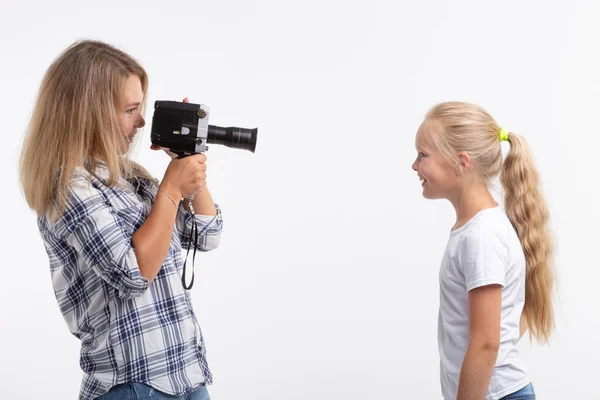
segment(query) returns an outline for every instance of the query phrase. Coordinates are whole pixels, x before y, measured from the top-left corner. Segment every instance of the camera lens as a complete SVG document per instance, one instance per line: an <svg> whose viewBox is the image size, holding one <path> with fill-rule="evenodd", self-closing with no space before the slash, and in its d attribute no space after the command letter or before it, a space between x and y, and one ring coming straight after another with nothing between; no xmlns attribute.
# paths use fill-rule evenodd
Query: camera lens
<svg viewBox="0 0 600 400"><path fill-rule="evenodd" d="M222 127L211 125L209 124L207 142L210 143L223 145L232 148L247 150L253 152L255 151L257 139L257 128L251 129L235 127Z"/></svg>

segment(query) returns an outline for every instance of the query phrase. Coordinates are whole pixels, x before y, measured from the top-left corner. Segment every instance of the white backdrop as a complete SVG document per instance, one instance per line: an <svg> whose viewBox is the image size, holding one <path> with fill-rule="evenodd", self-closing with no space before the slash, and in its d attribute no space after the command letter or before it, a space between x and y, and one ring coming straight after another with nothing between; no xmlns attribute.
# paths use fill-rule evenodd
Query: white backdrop
<svg viewBox="0 0 600 400"><path fill-rule="evenodd" d="M84 38L101 39L128 52L142 63L150 75L148 127L155 99L189 99L211 106L211 124L260 128L256 154L212 145L208 153L208 183L225 216L221 248L197 258L194 304L202 325L215 382L209 389L213 400L256 399L440 399L436 334L439 264L454 216L449 202L423 200L417 175L410 169L415 154L413 137L426 111L438 101L459 100L481 103L503 126L526 137L534 152L552 214L552 224L558 243L559 298L557 304L557 331L550 346L520 343L540 399L597 398L600 348L598 227L600 223L597 153L600 146L600 3L592 1L486 1L234 1L142 2L57 0L50 2L0 0L0 103L4 157L0 158L2 177L2 288L0 292L0 399L77 398L81 375L78 363L79 342L67 330L53 295L47 257L32 213L27 207L18 184L17 164L23 135L42 76L54 58L73 41ZM160 178L168 162L167 155L149 150L149 132L146 128L134 157Z"/></svg>

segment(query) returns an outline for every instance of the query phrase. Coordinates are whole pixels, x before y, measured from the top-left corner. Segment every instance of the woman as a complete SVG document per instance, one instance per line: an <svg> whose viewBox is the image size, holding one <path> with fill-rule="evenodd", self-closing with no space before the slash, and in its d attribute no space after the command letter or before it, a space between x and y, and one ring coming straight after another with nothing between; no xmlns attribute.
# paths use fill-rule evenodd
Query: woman
<svg viewBox="0 0 600 400"><path fill-rule="evenodd" d="M38 214L38 226L48 254L55 294L61 311L70 330L81 342L80 364L84 373L79 399L147 398L210 399L205 386L212 381L200 328L193 311L189 293L184 288L181 281L183 260L181 250L193 246L205 252L218 246L222 225L221 213L206 187L206 156L196 155L171 161L160 184L146 170L126 157L138 129L144 126L143 112L148 82L147 73L131 56L103 42L83 41L72 44L50 66L42 82L22 152L20 168L21 180L27 203ZM200 239L192 242L190 233L195 223ZM183 197L192 199L192 210L182 201Z"/></svg>

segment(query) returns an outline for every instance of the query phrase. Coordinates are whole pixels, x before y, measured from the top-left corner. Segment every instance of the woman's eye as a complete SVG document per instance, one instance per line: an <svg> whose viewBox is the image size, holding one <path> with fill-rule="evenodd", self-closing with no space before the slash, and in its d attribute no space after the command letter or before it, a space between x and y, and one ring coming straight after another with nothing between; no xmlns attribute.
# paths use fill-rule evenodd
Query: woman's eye
<svg viewBox="0 0 600 400"><path fill-rule="evenodd" d="M426 157L426 154L422 152L419 152L419 155L422 157Z"/></svg>
<svg viewBox="0 0 600 400"><path fill-rule="evenodd" d="M132 114L134 114L132 113L136 110L135 109L135 108L128 110L127 109L127 113Z"/></svg>

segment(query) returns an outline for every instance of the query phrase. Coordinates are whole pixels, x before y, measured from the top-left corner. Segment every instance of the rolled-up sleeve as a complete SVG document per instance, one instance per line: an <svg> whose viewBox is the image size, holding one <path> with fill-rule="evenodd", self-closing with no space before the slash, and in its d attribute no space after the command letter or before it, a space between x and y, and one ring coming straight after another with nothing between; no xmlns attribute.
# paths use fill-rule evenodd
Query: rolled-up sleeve
<svg viewBox="0 0 600 400"><path fill-rule="evenodd" d="M84 264L90 268L105 282L116 290L119 297L128 298L139 296L148 289L148 280L141 275L132 243L132 235L131 230L127 228L125 220L106 199L99 190L90 185L87 179L75 179L70 184L70 198L68 208L61 218L63 223L65 241L76 250L79 256L79 262ZM127 209L127 219L136 219L135 212L140 213L137 218L143 218L143 207Z"/></svg>
<svg viewBox="0 0 600 400"><path fill-rule="evenodd" d="M196 222L198 230L198 244L196 249L202 251L209 251L218 247L220 240L223 224L221 210L218 204L215 204L217 215L211 216L197 214L192 217L191 213L184 209L180 203L176 221L176 228L179 235L182 248L187 250L191 247L194 239L191 234L192 232L192 223Z"/></svg>

